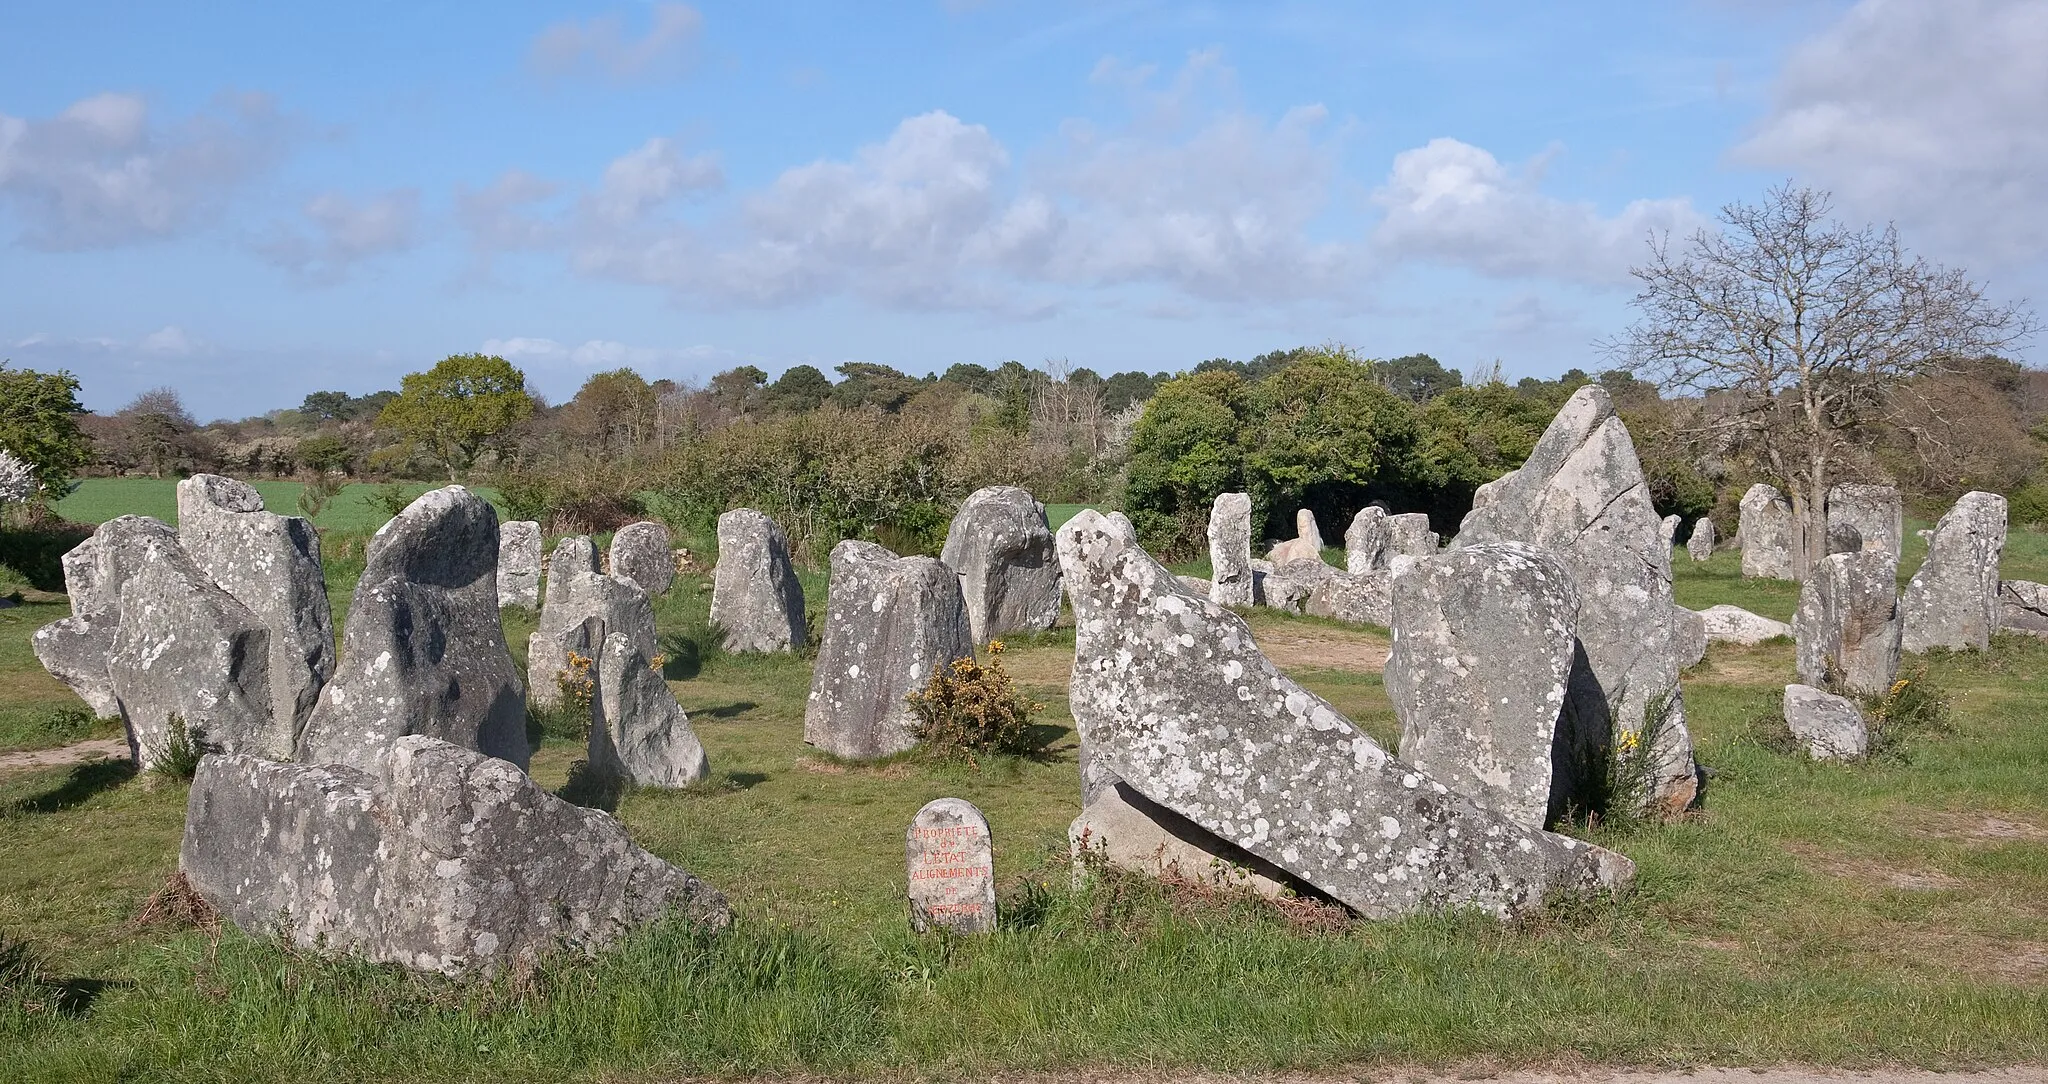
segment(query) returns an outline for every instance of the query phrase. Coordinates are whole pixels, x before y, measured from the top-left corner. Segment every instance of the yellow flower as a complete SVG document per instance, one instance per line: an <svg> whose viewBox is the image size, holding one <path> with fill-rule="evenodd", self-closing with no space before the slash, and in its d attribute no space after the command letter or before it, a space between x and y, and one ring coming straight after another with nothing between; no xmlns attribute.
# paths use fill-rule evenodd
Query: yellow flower
<svg viewBox="0 0 2048 1084"><path fill-rule="evenodd" d="M1894 682L1890 687L1888 695L1894 697L1899 696L1910 684L1910 680L1902 678Z"/></svg>
<svg viewBox="0 0 2048 1084"><path fill-rule="evenodd" d="M1624 731L1618 743L1623 752L1632 752L1640 746L1640 738L1638 732Z"/></svg>
<svg viewBox="0 0 2048 1084"><path fill-rule="evenodd" d="M988 646L989 653L999 655L1004 651L1005 646L1001 640L992 640Z"/></svg>

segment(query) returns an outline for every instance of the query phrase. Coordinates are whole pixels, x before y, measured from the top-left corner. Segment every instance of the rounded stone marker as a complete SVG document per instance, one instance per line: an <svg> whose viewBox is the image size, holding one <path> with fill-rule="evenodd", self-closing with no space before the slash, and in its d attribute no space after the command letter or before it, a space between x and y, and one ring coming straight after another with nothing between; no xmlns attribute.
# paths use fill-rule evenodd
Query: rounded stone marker
<svg viewBox="0 0 2048 1084"><path fill-rule="evenodd" d="M985 815L971 803L957 798L939 798L923 806L914 817L906 835L908 891L912 929L920 934L939 928L961 933L992 932L996 924L996 897L994 880L992 839Z"/></svg>

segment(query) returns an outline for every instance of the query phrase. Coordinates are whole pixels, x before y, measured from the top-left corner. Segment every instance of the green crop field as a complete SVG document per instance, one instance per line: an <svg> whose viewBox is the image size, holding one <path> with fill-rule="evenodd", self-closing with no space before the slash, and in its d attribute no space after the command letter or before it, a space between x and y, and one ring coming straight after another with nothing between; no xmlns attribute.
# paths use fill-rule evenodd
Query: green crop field
<svg viewBox="0 0 2048 1084"><path fill-rule="evenodd" d="M75 491L56 503L55 508L65 519L97 525L127 513L152 516L176 525L176 479L122 478L84 478ZM368 483L352 483L342 487L314 521L322 528L348 532L373 532L394 514L377 499L381 486ZM293 480L256 480L251 483L262 495L269 510L296 515L303 484ZM436 487L434 483L410 482L401 484L401 490L409 499ZM479 494L496 503L497 493L488 487L475 487Z"/></svg>

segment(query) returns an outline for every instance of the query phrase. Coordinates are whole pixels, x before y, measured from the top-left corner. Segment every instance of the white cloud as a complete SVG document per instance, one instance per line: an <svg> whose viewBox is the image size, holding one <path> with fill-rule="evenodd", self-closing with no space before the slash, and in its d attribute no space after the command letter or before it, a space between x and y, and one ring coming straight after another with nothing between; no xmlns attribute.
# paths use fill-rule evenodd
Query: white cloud
<svg viewBox="0 0 2048 1084"><path fill-rule="evenodd" d="M617 15L600 16L587 21L567 20L549 26L536 37L529 51L529 63L537 72L550 77L590 72L618 81L672 77L686 72L693 58L693 48L702 31L702 14L687 4L663 3L654 5L646 34L636 39L628 36L623 20Z"/></svg>
<svg viewBox="0 0 2048 1084"><path fill-rule="evenodd" d="M1387 180L1372 197L1386 212L1373 234L1374 244L1389 257L1424 259L1499 277L1544 277L1600 283L1625 282L1629 265L1644 258L1644 244L1653 232L1690 232L1702 219L1685 199L1634 200L1614 216L1603 216L1592 203L1565 201L1538 191L1541 161L1517 177L1486 150L1451 138L1436 138L1424 146L1397 153Z"/></svg>
<svg viewBox="0 0 2048 1084"><path fill-rule="evenodd" d="M715 190L723 185L723 173L716 155L702 154L685 158L672 140L656 136L632 152L615 159L607 166L598 190L589 197L588 209L607 221L628 222L682 194Z"/></svg>
<svg viewBox="0 0 2048 1084"><path fill-rule="evenodd" d="M0 200L12 204L23 225L21 240L32 247L53 250L100 248L172 236L216 213L234 188L277 161L290 141L289 127L266 97L255 95L222 96L210 109L166 126L153 123L147 102L137 95L110 92L82 99L51 118L27 119L0 114Z"/></svg>
<svg viewBox="0 0 2048 1084"><path fill-rule="evenodd" d="M1771 110L1732 156L1743 165L1791 169L1803 180L1831 188L1856 212L1899 220L1910 234L1930 235L1945 247L2002 261L2037 261L2048 234L2048 123L2048 0L1865 0L1794 51L1782 71Z"/></svg>
<svg viewBox="0 0 2048 1084"><path fill-rule="evenodd" d="M197 345L182 328L175 325L169 325L142 338L139 343L140 348L148 352L179 355L191 353Z"/></svg>
<svg viewBox="0 0 2048 1084"><path fill-rule="evenodd" d="M360 203L339 193L324 193L311 198L302 210L311 225L311 233L281 226L272 237L254 246L268 261L311 283L330 284L342 280L355 265L371 258L411 248L418 240L420 193L414 189L398 189Z"/></svg>
<svg viewBox="0 0 2048 1084"><path fill-rule="evenodd" d="M549 338L513 337L488 339L480 346L483 352L503 357L517 364L550 367L570 367L591 371L630 367L650 376L661 376L664 370L674 371L679 368L701 368L705 365L736 357L732 352L705 345L677 348L639 346L617 341L593 339L576 345L568 345Z"/></svg>

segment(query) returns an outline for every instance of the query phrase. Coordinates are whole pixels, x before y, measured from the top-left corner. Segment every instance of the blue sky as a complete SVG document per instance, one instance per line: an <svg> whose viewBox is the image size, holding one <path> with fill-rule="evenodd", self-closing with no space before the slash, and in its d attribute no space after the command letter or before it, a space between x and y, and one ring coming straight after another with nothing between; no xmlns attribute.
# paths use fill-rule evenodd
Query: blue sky
<svg viewBox="0 0 2048 1084"><path fill-rule="evenodd" d="M1687 233L1786 176L1834 190L1845 217L1896 221L1914 249L1968 268L2004 299L2048 296L2048 0L1674 0L1668 3L1188 4L985 0L884 5L757 3L220 5L14 4L0 14L0 358L79 374L89 408L112 411L147 387L175 386L202 418L260 413L324 388L368 393L456 351L505 353L556 402L603 367L696 381L729 366L878 361L916 372L1010 359L1153 371L1333 339L1378 357L1425 351L1464 371L1498 362L1510 377L1601 367L1592 343L1628 322L1629 268L1654 230Z"/></svg>

